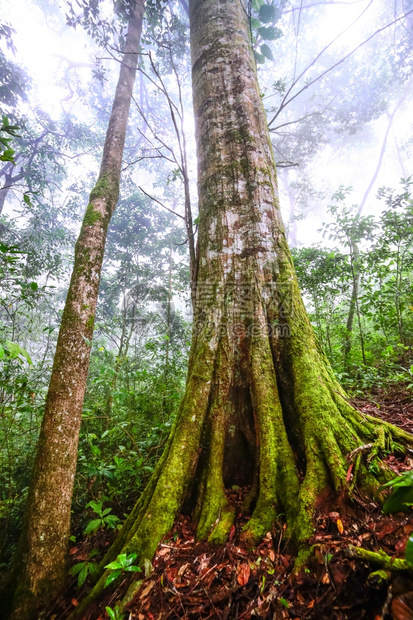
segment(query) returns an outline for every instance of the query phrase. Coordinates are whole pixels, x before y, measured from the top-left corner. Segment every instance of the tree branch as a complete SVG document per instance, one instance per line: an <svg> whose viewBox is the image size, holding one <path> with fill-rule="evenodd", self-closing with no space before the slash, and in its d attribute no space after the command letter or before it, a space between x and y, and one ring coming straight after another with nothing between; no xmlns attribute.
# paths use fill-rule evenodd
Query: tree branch
<svg viewBox="0 0 413 620"><path fill-rule="evenodd" d="M184 220L185 222L185 217L178 213L165 206L163 203L156 198L149 194L140 186L137 187L149 198L157 203L165 209L171 213Z"/></svg>
<svg viewBox="0 0 413 620"><path fill-rule="evenodd" d="M320 58L321 54L343 34L360 18L362 14L346 29L318 54L318 55L307 67L293 83L284 97L277 112L270 121L268 125L270 126L285 107L295 99L304 91L317 82L334 69L344 62L357 51L377 35L406 17L413 12L413 8L412 10L404 14L381 28L378 29L371 35L350 52L323 72L300 89L298 92L288 99L288 96L294 87L309 68L314 65L316 61ZM372 1L371 1L368 6L370 6Z"/></svg>

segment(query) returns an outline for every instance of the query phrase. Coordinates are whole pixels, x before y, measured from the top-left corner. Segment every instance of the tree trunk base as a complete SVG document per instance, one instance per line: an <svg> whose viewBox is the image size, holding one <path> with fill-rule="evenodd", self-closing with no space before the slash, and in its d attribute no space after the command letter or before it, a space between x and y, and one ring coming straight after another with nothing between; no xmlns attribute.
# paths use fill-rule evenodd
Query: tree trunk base
<svg viewBox="0 0 413 620"><path fill-rule="evenodd" d="M355 489L373 498L379 486L393 475L380 461L380 457L393 450L404 451L404 446L413 445L413 439L411 435L381 420L362 414L351 406L327 367L320 364L318 352L309 350L293 360L289 375L289 393L293 395L289 402L282 390L283 382L276 380L275 366L268 340L258 339L251 341L251 363L248 375L253 415L256 431L256 460L253 479L245 505L253 508L251 517L243 528L241 538L253 546L282 519L287 523L287 534L298 550L297 568L307 560L310 549L307 542L314 533L314 516L320 501L330 503L332 509L339 502L351 497ZM207 357L206 350L194 360L180 411L163 454L149 483L101 565L103 573L89 597L74 611L73 618L81 617L88 605L103 592L106 576L103 568L121 553L135 553L140 564L152 559L161 540L172 528L175 518L185 503L192 508L192 514L197 526L197 539L219 544L224 543L235 521L235 507L230 504L225 492L223 463L227 444L226 419L233 420L230 396L233 375L228 365L223 369L225 342L221 340ZM284 412L293 410L287 427Z"/></svg>

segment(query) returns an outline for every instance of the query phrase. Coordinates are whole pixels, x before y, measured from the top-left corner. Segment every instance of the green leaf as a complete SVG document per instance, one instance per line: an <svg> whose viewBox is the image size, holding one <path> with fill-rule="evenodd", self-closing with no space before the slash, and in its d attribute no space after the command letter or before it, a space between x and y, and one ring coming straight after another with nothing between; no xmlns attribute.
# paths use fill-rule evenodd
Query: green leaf
<svg viewBox="0 0 413 620"><path fill-rule="evenodd" d="M254 55L257 63L261 64L265 63L265 57L261 54L254 50Z"/></svg>
<svg viewBox="0 0 413 620"><path fill-rule="evenodd" d="M268 59L270 60L274 60L272 52L270 48L267 44L263 44L262 46L261 44L260 50L263 56Z"/></svg>
<svg viewBox="0 0 413 620"><path fill-rule="evenodd" d="M131 566L129 566L124 569L127 572L141 572L141 568L137 566L133 565Z"/></svg>
<svg viewBox="0 0 413 620"><path fill-rule="evenodd" d="M33 206L30 199L29 195L26 193L24 193L23 196L24 203L28 205L29 206Z"/></svg>
<svg viewBox="0 0 413 620"><path fill-rule="evenodd" d="M413 568L413 535L411 534L407 542L406 549L405 558L410 567Z"/></svg>
<svg viewBox="0 0 413 620"><path fill-rule="evenodd" d="M117 560L122 568L123 568L132 562L134 560L128 561L127 556L126 554L120 554L117 556Z"/></svg>
<svg viewBox="0 0 413 620"><path fill-rule="evenodd" d="M86 508L92 508L93 511L97 514L101 515L102 513L102 503L101 501L97 501L91 500L86 506ZM92 435L89 436L92 437ZM97 436L93 437L96 438L96 437Z"/></svg>
<svg viewBox="0 0 413 620"><path fill-rule="evenodd" d="M20 346L17 344L9 340L6 340L5 343L9 353L8 357L11 359L14 359L18 357L20 353Z"/></svg>
<svg viewBox="0 0 413 620"><path fill-rule="evenodd" d="M259 12L259 18L262 23L267 23L276 21L277 17L277 11L276 7L266 4L264 4L260 7Z"/></svg>
<svg viewBox="0 0 413 620"><path fill-rule="evenodd" d="M379 492L385 488L394 487L409 486L413 486L413 470L410 470L393 479L381 486L378 490Z"/></svg>
<svg viewBox="0 0 413 620"><path fill-rule="evenodd" d="M82 569L85 563L84 562L80 562L72 567L69 571L69 574L74 576L78 574Z"/></svg>
<svg viewBox="0 0 413 620"><path fill-rule="evenodd" d="M20 347L20 355L24 357L27 361L29 365L32 365L32 361L30 356L26 350L22 347Z"/></svg>
<svg viewBox="0 0 413 620"><path fill-rule="evenodd" d="M106 587L109 585L118 578L121 574L121 569L113 571L111 574L109 574L105 582L104 587Z"/></svg>
<svg viewBox="0 0 413 620"><path fill-rule="evenodd" d="M89 563L89 571L90 575L94 575L99 573L100 572L99 567L99 565L95 563Z"/></svg>
<svg viewBox="0 0 413 620"><path fill-rule="evenodd" d="M115 515L110 515L106 517L105 517L104 521L110 528L114 529L119 521L120 519Z"/></svg>
<svg viewBox="0 0 413 620"><path fill-rule="evenodd" d="M256 29L260 27L261 26L261 22L255 18L253 16L251 19L251 27L252 29Z"/></svg>
<svg viewBox="0 0 413 620"><path fill-rule="evenodd" d="M283 32L279 29L273 26L265 27L266 26L261 26L257 31L260 36L265 40L269 40L272 41L277 39L281 37Z"/></svg>
<svg viewBox="0 0 413 620"><path fill-rule="evenodd" d="M87 577L88 573L88 564L86 563L85 562L81 570L78 577L78 586L81 587L84 583Z"/></svg>
<svg viewBox="0 0 413 620"><path fill-rule="evenodd" d="M289 604L288 600L287 600L284 598L280 598L279 601L284 607L289 608Z"/></svg>
<svg viewBox="0 0 413 620"><path fill-rule="evenodd" d="M95 519L90 521L87 525L84 533L87 535L91 533L96 533L100 527L102 523L102 519Z"/></svg>
<svg viewBox="0 0 413 620"><path fill-rule="evenodd" d="M394 490L392 494L388 499L383 506L383 513L388 514L405 511L413 501L413 487L399 487Z"/></svg>
<svg viewBox="0 0 413 620"><path fill-rule="evenodd" d="M259 11L261 6L264 4L264 0L252 0L252 7L255 11Z"/></svg>
<svg viewBox="0 0 413 620"><path fill-rule="evenodd" d="M14 164L14 157L15 151L12 149L6 149L2 154L0 157L0 160L2 161L13 162Z"/></svg>
<svg viewBox="0 0 413 620"><path fill-rule="evenodd" d="M123 568L129 567L132 563L135 558L131 554L125 559L122 566L123 566Z"/></svg>
<svg viewBox="0 0 413 620"><path fill-rule="evenodd" d="M15 359L21 356L25 358L30 365L33 363L27 351L22 347L16 343L14 343L10 340L6 340L5 342L6 348L7 346L8 353L7 357L11 359Z"/></svg>
<svg viewBox="0 0 413 620"><path fill-rule="evenodd" d="M111 620L117 620L116 617L116 612L109 607L105 607L106 612Z"/></svg>
<svg viewBox="0 0 413 620"><path fill-rule="evenodd" d="M0 360L4 358L5 356L5 352L4 348L0 343Z"/></svg>
<svg viewBox="0 0 413 620"><path fill-rule="evenodd" d="M118 559L114 561L105 566L104 568L110 570L117 570L121 568L121 564L118 560Z"/></svg>
<svg viewBox="0 0 413 620"><path fill-rule="evenodd" d="M38 284L36 282L32 282L30 283L30 287L33 291L37 291L38 289Z"/></svg>

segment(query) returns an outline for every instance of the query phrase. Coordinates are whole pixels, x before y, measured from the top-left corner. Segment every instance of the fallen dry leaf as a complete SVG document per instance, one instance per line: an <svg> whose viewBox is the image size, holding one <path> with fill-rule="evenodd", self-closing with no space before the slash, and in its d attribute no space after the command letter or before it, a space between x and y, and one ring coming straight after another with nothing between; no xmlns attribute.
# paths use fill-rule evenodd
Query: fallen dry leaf
<svg viewBox="0 0 413 620"><path fill-rule="evenodd" d="M405 603L402 597L398 597L392 601L391 609L392 615L393 620L413 620L413 612L409 606Z"/></svg>
<svg viewBox="0 0 413 620"><path fill-rule="evenodd" d="M155 583L155 581L151 581L147 586L142 592L140 596L141 599L147 596L153 587Z"/></svg>
<svg viewBox="0 0 413 620"><path fill-rule="evenodd" d="M185 563L179 568L178 573L178 577L182 577L186 570L189 566L189 562Z"/></svg>
<svg viewBox="0 0 413 620"><path fill-rule="evenodd" d="M398 527L398 526L397 522L389 521L391 522L380 524L380 529L377 529L376 533L378 541L380 541L386 536L394 532Z"/></svg>
<svg viewBox="0 0 413 620"><path fill-rule="evenodd" d="M349 467L346 476L346 482L349 482L351 477L354 464L354 462L352 462Z"/></svg>
<svg viewBox="0 0 413 620"><path fill-rule="evenodd" d="M238 567L237 574L237 581L239 585L244 586L248 583L250 576L250 572L251 572L249 564L243 564Z"/></svg>
<svg viewBox="0 0 413 620"><path fill-rule="evenodd" d="M342 535L344 532L344 527L342 522L340 518L338 518L336 522L337 528L340 534Z"/></svg>
<svg viewBox="0 0 413 620"><path fill-rule="evenodd" d="M329 573L325 572L322 577L321 582L324 584L328 584L330 583L330 579L328 574Z"/></svg>

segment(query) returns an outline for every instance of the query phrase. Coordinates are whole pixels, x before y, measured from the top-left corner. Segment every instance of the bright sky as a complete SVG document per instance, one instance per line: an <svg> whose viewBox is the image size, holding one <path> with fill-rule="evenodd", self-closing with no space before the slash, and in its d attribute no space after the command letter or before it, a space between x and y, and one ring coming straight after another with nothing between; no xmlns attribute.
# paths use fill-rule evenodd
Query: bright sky
<svg viewBox="0 0 413 620"><path fill-rule="evenodd" d="M76 30L66 27L63 12L64 3L57 0L45 0L46 11L42 10L34 0L0 0L0 13L2 20L11 23L16 30L14 40L17 50L15 61L25 67L34 80L36 96L41 106L53 117L57 117L61 109L61 101L67 94L67 90L55 84L55 75L66 66L62 57L82 65L92 63L90 39L79 26ZM316 184L325 188L328 195L332 194L340 184L354 186L353 202L359 202L375 169L387 123L386 116L370 124L371 140L360 141L355 149L338 154L330 147L325 148L318 157L312 172L312 177ZM374 27L374 18L378 14L384 0L357 0L352 5L343 3L324 11L318 20L312 36L314 51L319 51L359 15L365 7L369 7L362 19L334 44L339 50L349 49L369 35ZM393 134L391 134L382 168L372 196L380 185L395 185L402 174L396 154ZM323 217L321 213L312 215L303 222L298 222L299 238L302 243L311 243L317 236L317 230ZM394 133L402 142L411 123L410 105L406 103L394 121ZM86 67L80 72L85 83L91 79L90 68ZM406 159L406 165L412 172L412 160ZM282 202L285 208L285 197Z"/></svg>

